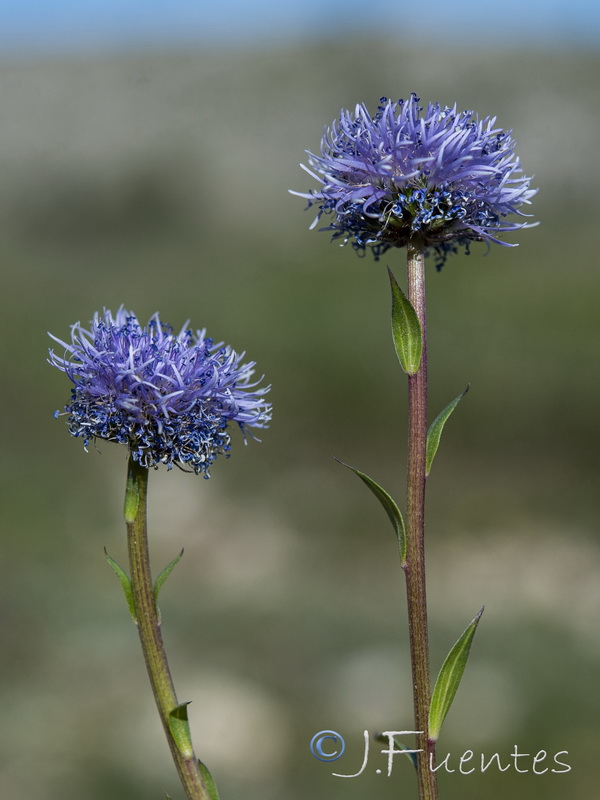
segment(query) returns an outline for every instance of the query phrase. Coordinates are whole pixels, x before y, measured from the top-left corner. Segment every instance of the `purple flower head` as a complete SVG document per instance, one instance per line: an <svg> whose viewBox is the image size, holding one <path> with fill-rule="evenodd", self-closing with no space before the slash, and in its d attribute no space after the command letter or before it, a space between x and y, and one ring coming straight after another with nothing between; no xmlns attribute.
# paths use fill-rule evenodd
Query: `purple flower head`
<svg viewBox="0 0 600 800"><path fill-rule="evenodd" d="M458 245L469 246L471 241L501 242L497 236L529 225L504 219L509 214L525 215L519 210L537 191L529 188L531 179L524 176L514 153L515 144L510 134L495 127L495 119L480 119L472 112L430 103L424 115L416 95L412 93L409 99L395 102L382 97L376 114L372 117L363 103L358 105L353 113L342 109L339 120L323 133L320 155L309 153L309 162L314 172L302 165L322 186L307 193L294 192L319 208L313 228L324 215L335 215L327 230L333 231L333 239L351 240L354 248L362 255L369 246L377 259L391 247L404 247L411 241L419 242L435 252L440 266L449 252L455 252Z"/></svg>
<svg viewBox="0 0 600 800"><path fill-rule="evenodd" d="M50 350L49 363L64 372L73 384L70 403L65 406L71 435L83 438L84 446L98 438L127 444L135 461L145 467L157 467L160 463L190 469L209 478L209 469L218 454L230 452L229 422L236 422L244 434L247 428L266 428L271 417L271 405L263 400L270 387L257 388L257 382L251 382L254 362L242 363L243 354L239 355L227 346L217 345L201 331L191 332L185 325L178 334L160 320L158 314L153 315L144 329L133 314L121 307L114 316L110 311L95 315L89 331L77 323L71 327L71 344L50 335L66 352L62 358Z"/></svg>

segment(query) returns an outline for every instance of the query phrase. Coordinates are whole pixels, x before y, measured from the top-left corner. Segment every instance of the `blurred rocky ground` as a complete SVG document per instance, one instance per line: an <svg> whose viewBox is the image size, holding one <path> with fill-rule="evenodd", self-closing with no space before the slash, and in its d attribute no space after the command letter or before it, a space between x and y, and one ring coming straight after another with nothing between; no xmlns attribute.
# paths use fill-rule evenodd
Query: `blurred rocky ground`
<svg viewBox="0 0 600 800"><path fill-rule="evenodd" d="M403 499L405 389L389 337L387 263L402 277L402 252L375 264L307 229L313 217L287 189L309 189L312 180L298 166L342 107L410 93L496 116L501 127L513 129L525 170L541 189L531 209L541 226L512 236L516 249L477 247L428 275L432 415L471 382L471 391L448 425L429 485L428 520L433 669L482 604L487 604L466 676L443 733L442 752L569 751L570 773L445 775L442 780L444 800L515 796L536 800L590 800L598 784L599 639L598 442L600 272L596 267L600 56L593 52L441 47L420 42L341 38L308 46L137 53L0 62L0 209L2 414L2 514L0 791L6 797L59 800L177 796L176 781L151 701L133 626L101 548L125 561L121 508L126 461L119 447L104 445L86 455L51 413L68 401L69 386L45 362L48 330L65 337L70 323L123 303L144 319L157 310L177 327L187 319L255 359L273 385L274 421L260 443L235 440L232 459L216 464L210 482L176 472L151 475L151 525L157 570L185 545L186 555L162 593L165 631L182 700L190 699L196 749L215 772L223 798L284 800L412 796L414 785L408 761L388 780L371 772L348 782L330 775L359 769L363 729L411 728L410 687L402 582L392 533L369 493L331 459L333 454L371 474ZM349 753L334 768L309 755L311 735L329 727L346 735Z"/></svg>

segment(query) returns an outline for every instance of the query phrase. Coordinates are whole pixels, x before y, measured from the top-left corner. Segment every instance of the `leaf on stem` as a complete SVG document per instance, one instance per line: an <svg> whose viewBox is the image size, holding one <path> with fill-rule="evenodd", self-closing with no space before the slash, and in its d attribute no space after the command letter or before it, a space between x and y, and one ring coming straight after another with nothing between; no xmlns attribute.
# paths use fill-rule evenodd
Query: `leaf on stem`
<svg viewBox="0 0 600 800"><path fill-rule="evenodd" d="M438 449L443 429L447 420L455 409L460 401L469 390L469 384L464 391L446 406L430 425L427 435L426 446L426 476L428 476L431 470L431 466Z"/></svg>
<svg viewBox="0 0 600 800"><path fill-rule="evenodd" d="M155 602L157 601L160 590L174 568L178 563L182 557L185 549L182 549L178 556L169 563L161 572L155 580L153 589Z"/></svg>
<svg viewBox="0 0 600 800"><path fill-rule="evenodd" d="M335 460L358 476L368 487L379 501L386 512L395 530L399 547L402 567L406 566L406 534L404 522L402 515L394 499L378 484L366 474L336 458Z"/></svg>
<svg viewBox="0 0 600 800"><path fill-rule="evenodd" d="M404 751L404 753L410 760L416 771L418 768L417 755L414 751L401 742L395 735L393 738L394 745L400 750ZM388 737L379 733L374 736L375 740L381 743L388 744Z"/></svg>
<svg viewBox="0 0 600 800"><path fill-rule="evenodd" d="M140 501L138 476L135 471L135 464L130 456L128 468L124 509L124 513L126 524L132 524L134 523L138 513Z"/></svg>
<svg viewBox="0 0 600 800"><path fill-rule="evenodd" d="M132 618L137 623L133 593L130 578L122 567L113 559L109 555L105 547L104 549L105 557L119 580L125 596Z"/></svg>
<svg viewBox="0 0 600 800"><path fill-rule="evenodd" d="M395 349L403 370L409 375L413 375L418 371L421 359L423 344L422 329L415 310L397 282L392 272L388 269L392 295L392 331Z"/></svg>
<svg viewBox="0 0 600 800"><path fill-rule="evenodd" d="M210 772L204 763L199 760L198 763L201 775L209 795L210 800L219 800L219 794L214 780Z"/></svg>
<svg viewBox="0 0 600 800"><path fill-rule="evenodd" d="M466 666L472 641L478 624L484 609L483 607L478 614L471 622L450 651L443 664L436 681L432 695L429 716L429 738L433 741L437 741L444 720L450 708L459 686Z"/></svg>
<svg viewBox="0 0 600 800"><path fill-rule="evenodd" d="M169 717L168 722L170 731L177 746L182 755L186 758L192 758L194 755L188 718L187 707L189 702L179 704L169 712Z"/></svg>

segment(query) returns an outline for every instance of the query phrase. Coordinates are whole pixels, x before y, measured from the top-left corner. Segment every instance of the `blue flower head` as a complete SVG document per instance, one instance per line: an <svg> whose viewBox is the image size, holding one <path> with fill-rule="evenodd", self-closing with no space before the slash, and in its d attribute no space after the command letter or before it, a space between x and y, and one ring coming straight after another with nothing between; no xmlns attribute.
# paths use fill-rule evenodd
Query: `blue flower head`
<svg viewBox="0 0 600 800"><path fill-rule="evenodd" d="M440 267L448 253L475 240L505 244L497 236L529 225L505 219L508 214L524 215L520 209L538 191L530 189L530 178L524 176L514 153L515 144L510 134L495 127L495 119L480 119L472 112L430 103L424 115L416 95L412 93L409 99L395 102L382 97L376 114L371 116L364 104L357 105L353 114L343 109L337 122L323 133L320 155L308 153L312 171L302 165L322 186L307 193L294 192L319 208L313 228L325 214L335 217L326 230L333 230L333 239L348 240L361 255L370 247L376 259L392 247L402 247L415 240L435 252Z"/></svg>
<svg viewBox="0 0 600 800"><path fill-rule="evenodd" d="M162 463L170 469L175 465L209 477L209 469L218 454L230 452L229 422L236 422L244 434L247 428L266 428L271 417L271 405L263 399L270 387L257 388L257 382L250 382L255 362L242 363L243 354L239 355L227 346L217 345L201 331L192 332L185 325L177 335L155 315L142 328L134 314L121 307L114 316L110 311L95 315L89 331L77 323L71 327L71 342L67 343L49 334L66 351L62 358L50 350L49 363L64 372L73 384L70 403L65 406L70 434L83 438L84 446L97 438L123 443L129 446L133 459L142 466L155 468Z"/></svg>

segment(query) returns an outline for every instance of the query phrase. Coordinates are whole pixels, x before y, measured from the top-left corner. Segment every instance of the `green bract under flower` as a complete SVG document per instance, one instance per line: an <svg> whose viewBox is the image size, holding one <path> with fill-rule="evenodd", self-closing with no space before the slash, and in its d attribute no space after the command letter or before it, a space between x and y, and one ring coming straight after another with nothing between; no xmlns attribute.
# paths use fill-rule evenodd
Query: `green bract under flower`
<svg viewBox="0 0 600 800"><path fill-rule="evenodd" d="M95 315L89 330L77 323L71 327L71 343L50 336L66 350L62 358L50 350L49 362L67 375L73 384L71 400L65 407L71 435L83 438L84 447L97 438L123 443L129 446L133 459L145 467L156 467L162 463L169 469L174 465L209 476L209 468L219 453L228 454L230 449L229 423L235 421L244 433L249 428L266 428L271 417L271 405L263 399L270 387L257 388L257 383L251 381L255 362L242 363L243 354L238 356L229 346L216 345L201 331L192 332L185 326L177 335L154 314L145 328L141 327L135 315L121 307L114 316L110 311Z"/></svg>
<svg viewBox="0 0 600 800"><path fill-rule="evenodd" d="M522 174L511 135L495 127L495 119L480 120L472 111L457 112L457 108L430 104L424 114L418 97L412 94L408 100L395 102L382 98L376 114L372 117L363 104L357 105L354 113L342 110L339 120L324 132L319 156L309 152L310 169L304 167L322 186L307 193L293 192L319 207L313 228L324 215L333 215L332 223L322 230L333 230L333 238L349 242L362 254L370 246L376 258L392 247L404 247L412 240L434 250L440 263L460 245L468 246L471 241L487 241L507 245L497 236L529 225L505 219L510 214L524 215L521 209L537 191L530 188L530 179Z"/></svg>

